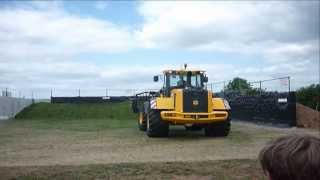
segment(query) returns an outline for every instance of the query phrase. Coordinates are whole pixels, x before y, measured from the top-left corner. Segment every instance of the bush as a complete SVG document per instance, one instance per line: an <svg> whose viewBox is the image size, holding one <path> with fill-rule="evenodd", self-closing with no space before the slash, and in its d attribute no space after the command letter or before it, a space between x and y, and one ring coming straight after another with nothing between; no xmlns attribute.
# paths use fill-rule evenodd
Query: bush
<svg viewBox="0 0 320 180"><path fill-rule="evenodd" d="M311 108L316 109L318 108L318 112L320 107L319 101L320 97L320 85L318 84L312 84L312 85L305 87L303 87L297 90L296 93L297 102L301 103L302 104Z"/></svg>

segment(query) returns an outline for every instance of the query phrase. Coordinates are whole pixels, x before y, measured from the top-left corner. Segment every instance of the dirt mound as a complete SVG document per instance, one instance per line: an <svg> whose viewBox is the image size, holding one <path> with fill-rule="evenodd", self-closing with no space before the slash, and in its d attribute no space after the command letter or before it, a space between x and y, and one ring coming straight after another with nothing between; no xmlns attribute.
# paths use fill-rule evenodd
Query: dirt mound
<svg viewBox="0 0 320 180"><path fill-rule="evenodd" d="M319 129L320 127L320 112L317 111L301 104L297 103L296 106L296 112L297 126L300 127L308 128Z"/></svg>

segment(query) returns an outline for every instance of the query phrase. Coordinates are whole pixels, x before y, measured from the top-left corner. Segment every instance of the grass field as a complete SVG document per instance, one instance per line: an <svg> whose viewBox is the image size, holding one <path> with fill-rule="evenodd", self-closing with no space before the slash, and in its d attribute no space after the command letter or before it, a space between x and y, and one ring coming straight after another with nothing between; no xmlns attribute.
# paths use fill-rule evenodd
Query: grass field
<svg viewBox="0 0 320 180"><path fill-rule="evenodd" d="M97 104L58 104L42 103L34 104L25 109L17 115L14 123L35 128L46 129L60 129L80 131L94 131L108 129L133 127L136 123L137 115L132 113L130 104L127 102L121 102L117 103Z"/></svg>
<svg viewBox="0 0 320 180"><path fill-rule="evenodd" d="M256 159L259 151L269 140L287 134L305 132L299 129L284 129L265 127L233 121L230 135L225 138L209 138L204 136L202 132L186 132L183 127L170 127L170 136L166 138L149 138L142 132L137 129L137 115L132 113L129 101L120 103L100 104L57 104L41 103L30 106L17 115L15 119L0 122L0 179L198 179L265 179Z"/></svg>

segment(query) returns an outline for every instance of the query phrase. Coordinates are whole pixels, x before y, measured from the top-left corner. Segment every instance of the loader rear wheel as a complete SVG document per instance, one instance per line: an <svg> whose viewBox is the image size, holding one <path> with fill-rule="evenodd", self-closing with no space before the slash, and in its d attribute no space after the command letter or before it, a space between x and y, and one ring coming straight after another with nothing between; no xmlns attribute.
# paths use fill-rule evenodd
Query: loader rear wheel
<svg viewBox="0 0 320 180"><path fill-rule="evenodd" d="M205 127L205 135L211 137L223 137L228 136L228 135L230 131L230 121L229 117L226 121L220 122L209 124Z"/></svg>
<svg viewBox="0 0 320 180"><path fill-rule="evenodd" d="M144 131L146 131L147 127L147 114L142 112L140 112L139 117L138 124L139 130Z"/></svg>
<svg viewBox="0 0 320 180"><path fill-rule="evenodd" d="M147 128L146 132L149 137L167 137L169 132L169 125L165 122L161 120L160 113L158 110L154 110L150 109L147 115Z"/></svg>

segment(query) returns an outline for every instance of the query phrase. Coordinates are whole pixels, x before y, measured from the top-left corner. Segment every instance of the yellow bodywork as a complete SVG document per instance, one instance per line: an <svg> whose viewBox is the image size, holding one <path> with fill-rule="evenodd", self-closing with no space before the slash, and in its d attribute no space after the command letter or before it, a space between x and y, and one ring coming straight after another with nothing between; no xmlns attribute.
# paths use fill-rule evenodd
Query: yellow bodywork
<svg viewBox="0 0 320 180"><path fill-rule="evenodd" d="M156 103L157 109L170 109L170 110L174 109L174 98L172 97L161 97L156 99Z"/></svg>
<svg viewBox="0 0 320 180"><path fill-rule="evenodd" d="M222 98L212 98L212 108L216 110L226 110L226 107L225 106Z"/></svg>
<svg viewBox="0 0 320 180"><path fill-rule="evenodd" d="M183 89L172 89L170 97L166 97L160 96L155 99L156 103L156 109L160 110L161 119L171 124L176 124L180 125L187 124L204 124L227 120L228 116L228 113L226 109L222 98L213 98L212 92L208 91L208 112L183 112Z"/></svg>

